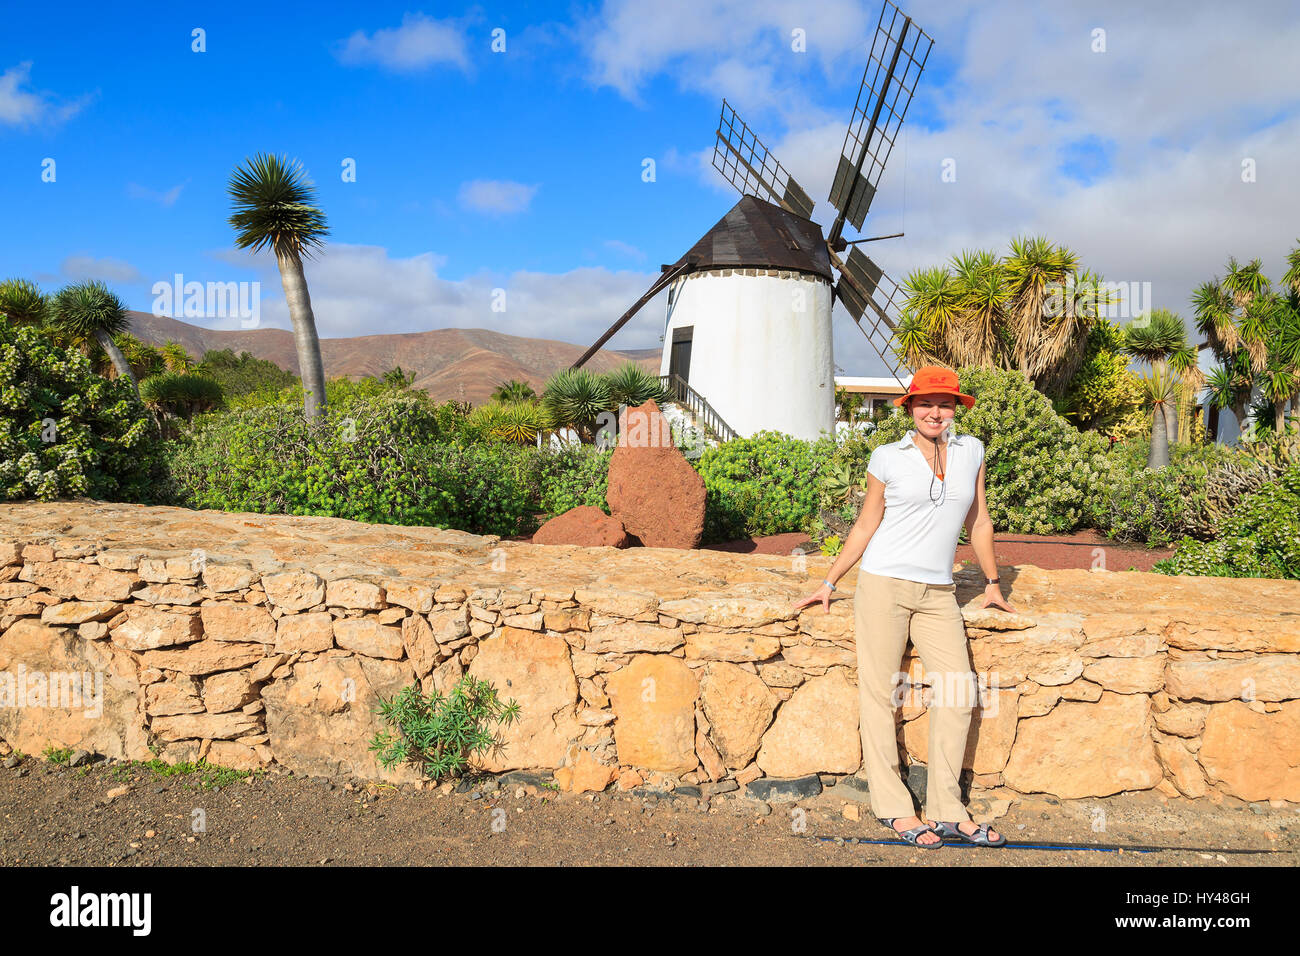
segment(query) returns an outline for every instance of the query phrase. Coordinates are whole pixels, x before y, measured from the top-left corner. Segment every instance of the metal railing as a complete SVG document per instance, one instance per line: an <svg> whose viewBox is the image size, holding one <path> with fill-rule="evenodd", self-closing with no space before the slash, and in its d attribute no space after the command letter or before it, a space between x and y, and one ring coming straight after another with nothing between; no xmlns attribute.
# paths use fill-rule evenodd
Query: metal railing
<svg viewBox="0 0 1300 956"><path fill-rule="evenodd" d="M658 377L668 394L668 400L684 407L690 411L698 423L711 432L718 441L727 441L740 436L726 423L706 399L677 374L670 373Z"/></svg>

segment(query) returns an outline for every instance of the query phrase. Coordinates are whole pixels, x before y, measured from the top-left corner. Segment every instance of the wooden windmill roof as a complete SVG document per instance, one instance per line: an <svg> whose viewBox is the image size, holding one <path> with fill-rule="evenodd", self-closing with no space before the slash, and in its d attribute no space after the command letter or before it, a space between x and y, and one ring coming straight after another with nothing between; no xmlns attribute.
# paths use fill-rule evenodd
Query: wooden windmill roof
<svg viewBox="0 0 1300 956"><path fill-rule="evenodd" d="M826 244L818 224L790 213L780 206L746 194L735 206L706 233L674 264L663 267L667 272L693 257L696 261L687 272L718 268L751 268L778 269L816 274L834 280Z"/></svg>

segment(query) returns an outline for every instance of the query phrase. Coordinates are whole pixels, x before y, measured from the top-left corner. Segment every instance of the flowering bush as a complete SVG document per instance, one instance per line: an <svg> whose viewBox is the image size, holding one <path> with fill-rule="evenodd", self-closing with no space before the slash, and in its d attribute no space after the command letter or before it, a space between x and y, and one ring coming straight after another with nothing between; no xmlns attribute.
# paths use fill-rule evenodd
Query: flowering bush
<svg viewBox="0 0 1300 956"><path fill-rule="evenodd" d="M51 499L73 496L152 503L155 487L163 472L162 447L153 422L126 379L110 380L95 374L88 359L79 351L54 345L38 327L14 326L0 318L0 500Z"/></svg>

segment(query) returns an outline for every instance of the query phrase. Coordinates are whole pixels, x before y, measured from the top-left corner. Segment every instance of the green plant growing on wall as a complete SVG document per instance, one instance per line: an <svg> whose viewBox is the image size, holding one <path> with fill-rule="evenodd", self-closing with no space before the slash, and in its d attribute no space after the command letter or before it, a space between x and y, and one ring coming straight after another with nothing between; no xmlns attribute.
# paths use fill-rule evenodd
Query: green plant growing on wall
<svg viewBox="0 0 1300 956"><path fill-rule="evenodd" d="M459 775L473 755L497 749L503 744L499 736L488 728L492 723L509 725L519 718L519 704L513 699L502 705L491 682L464 675L446 696L437 690L430 696L423 695L416 684L409 685L388 700L381 696L377 713L396 730L376 733L368 746L386 770L407 762L420 766L425 774L436 781L447 775Z"/></svg>

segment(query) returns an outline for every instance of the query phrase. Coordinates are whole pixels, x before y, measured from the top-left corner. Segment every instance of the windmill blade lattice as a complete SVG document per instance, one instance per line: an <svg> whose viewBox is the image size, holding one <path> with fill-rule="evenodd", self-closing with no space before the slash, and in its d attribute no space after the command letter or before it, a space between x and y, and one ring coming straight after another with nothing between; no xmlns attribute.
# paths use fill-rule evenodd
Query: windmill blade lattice
<svg viewBox="0 0 1300 956"><path fill-rule="evenodd" d="M829 199L840 215L832 237L838 238L840 222L846 219L857 229L861 229L933 43L932 39L892 3L886 0L882 8L869 59L843 145Z"/></svg>
<svg viewBox="0 0 1300 956"><path fill-rule="evenodd" d="M752 195L772 202L805 219L811 219L814 202L767 149L724 99L720 117L712 164L744 195Z"/></svg>
<svg viewBox="0 0 1300 956"><path fill-rule="evenodd" d="M832 261L841 273L835 292L869 342L897 380L901 382L900 371L904 370L891 348L891 340L903 299L903 294L900 286L866 255L854 246L844 261L832 251Z"/></svg>

